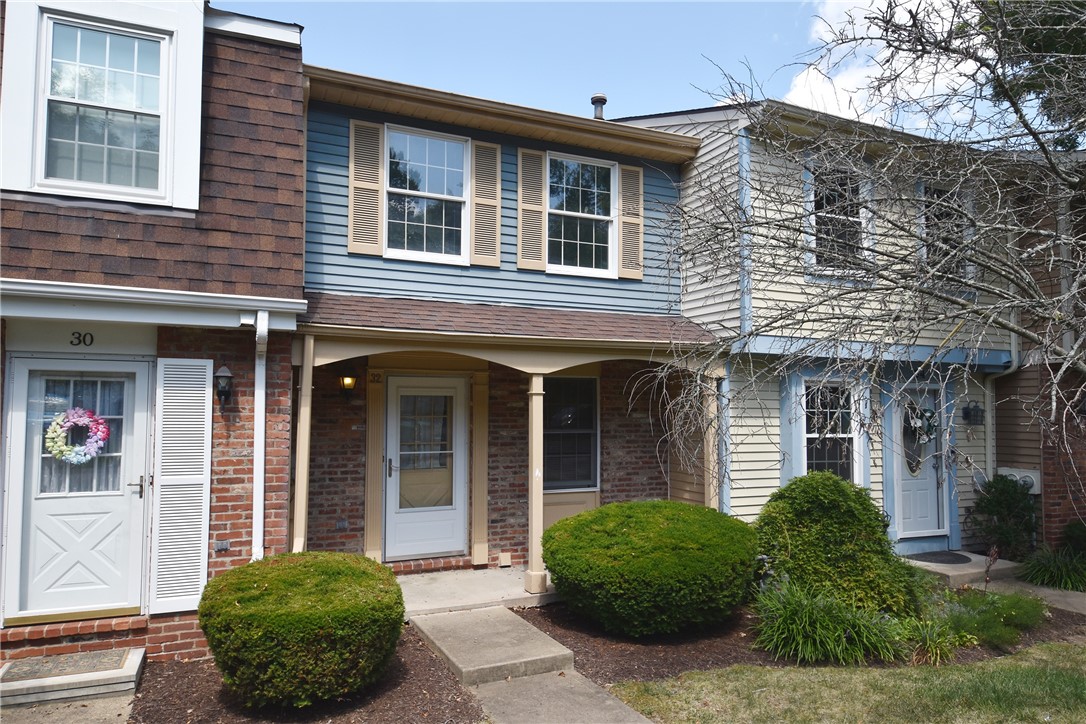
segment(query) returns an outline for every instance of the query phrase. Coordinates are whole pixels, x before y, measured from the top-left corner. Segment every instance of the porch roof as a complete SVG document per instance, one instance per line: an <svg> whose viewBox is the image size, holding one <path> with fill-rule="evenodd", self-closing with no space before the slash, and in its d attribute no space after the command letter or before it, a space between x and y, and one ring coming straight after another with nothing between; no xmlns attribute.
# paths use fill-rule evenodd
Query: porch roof
<svg viewBox="0 0 1086 724"><path fill-rule="evenodd" d="M442 334L552 340L578 340L602 342L691 345L711 341L711 334L701 326L679 315L658 315L551 309L427 300L345 295L309 291L305 296L309 302L307 312L299 318L299 324L346 328L378 329L383 331L430 332Z"/></svg>

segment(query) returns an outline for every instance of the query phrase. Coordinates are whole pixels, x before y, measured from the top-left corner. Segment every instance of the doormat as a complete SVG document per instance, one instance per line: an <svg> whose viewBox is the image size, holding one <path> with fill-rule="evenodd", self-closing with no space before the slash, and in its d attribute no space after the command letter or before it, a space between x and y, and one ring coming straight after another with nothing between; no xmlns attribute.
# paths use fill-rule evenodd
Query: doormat
<svg viewBox="0 0 1086 724"><path fill-rule="evenodd" d="M922 562L957 565L970 563L971 559L967 556L960 553L949 551L933 551L935 552L920 553L906 556L908 559Z"/></svg>
<svg viewBox="0 0 1086 724"><path fill-rule="evenodd" d="M37 657L15 660L3 672L2 680L6 683L11 682L117 670L123 668L129 649L121 649Z"/></svg>

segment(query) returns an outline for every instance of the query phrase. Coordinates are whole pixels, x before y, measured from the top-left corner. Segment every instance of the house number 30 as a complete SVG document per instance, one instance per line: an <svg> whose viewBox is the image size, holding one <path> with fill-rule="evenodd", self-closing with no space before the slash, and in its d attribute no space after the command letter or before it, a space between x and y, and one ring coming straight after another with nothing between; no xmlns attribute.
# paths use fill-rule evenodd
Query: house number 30
<svg viewBox="0 0 1086 724"><path fill-rule="evenodd" d="M72 346L79 346L88 347L93 345L94 341L94 334L87 332L71 332L71 339L69 343Z"/></svg>

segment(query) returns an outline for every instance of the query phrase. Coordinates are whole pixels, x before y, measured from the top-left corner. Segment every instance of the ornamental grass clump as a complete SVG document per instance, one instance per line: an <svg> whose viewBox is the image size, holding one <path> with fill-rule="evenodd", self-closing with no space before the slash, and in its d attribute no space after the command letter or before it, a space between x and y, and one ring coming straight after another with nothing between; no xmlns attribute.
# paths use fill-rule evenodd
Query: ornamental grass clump
<svg viewBox="0 0 1086 724"><path fill-rule="evenodd" d="M274 556L224 572L207 582L199 607L199 621L227 687L251 707L274 705L300 707L355 692L379 679L392 657L403 625L404 606L400 587L389 569L368 558L353 554L313 552Z"/></svg>
<svg viewBox="0 0 1086 724"><path fill-rule="evenodd" d="M785 578L817 592L823 591L842 601L870 611L886 612L898 617L914 617L920 614L927 592L925 573L898 558L894 553L882 514L866 490L828 472L812 472L794 479L771 495L754 525L759 541L759 552L766 557L772 577Z"/></svg>
<svg viewBox="0 0 1086 724"><path fill-rule="evenodd" d="M756 540L748 524L707 508L670 501L644 501L611 504L558 521L543 534L543 557L556 588L571 609L599 623L607 631L635 637L709 627L726 620L749 593L754 573Z"/></svg>

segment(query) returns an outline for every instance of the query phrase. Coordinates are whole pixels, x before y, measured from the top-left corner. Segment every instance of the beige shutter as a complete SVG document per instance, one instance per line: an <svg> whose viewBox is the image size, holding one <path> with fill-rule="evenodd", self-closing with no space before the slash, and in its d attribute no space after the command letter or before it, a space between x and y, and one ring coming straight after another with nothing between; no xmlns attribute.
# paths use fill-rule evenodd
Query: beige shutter
<svg viewBox="0 0 1086 724"><path fill-rule="evenodd" d="M195 610L207 579L211 464L212 360L160 359L158 363L155 432L157 450L154 479L151 488L153 510L152 529L150 610L152 614Z"/></svg>
<svg viewBox="0 0 1086 724"><path fill-rule="evenodd" d="M620 166L619 171L620 178L619 183L619 261L618 276L622 279L635 279L639 280L643 278L643 210L642 169L638 167Z"/></svg>
<svg viewBox="0 0 1086 724"><path fill-rule="evenodd" d="M500 213L501 195L500 162L501 150L499 145L473 141L471 228L471 264L496 267L500 265Z"/></svg>
<svg viewBox="0 0 1086 724"><path fill-rule="evenodd" d="M348 176L349 203L348 218L348 253L380 255L382 251L382 230L384 223L384 209L381 199L383 187L384 160L383 155L384 141L383 137L384 129L382 125L359 121L351 121Z"/></svg>
<svg viewBox="0 0 1086 724"><path fill-rule="evenodd" d="M544 271L546 267L545 247L546 226L545 191L546 186L545 163L545 154L540 152L520 149L519 154L518 213L518 268Z"/></svg>

